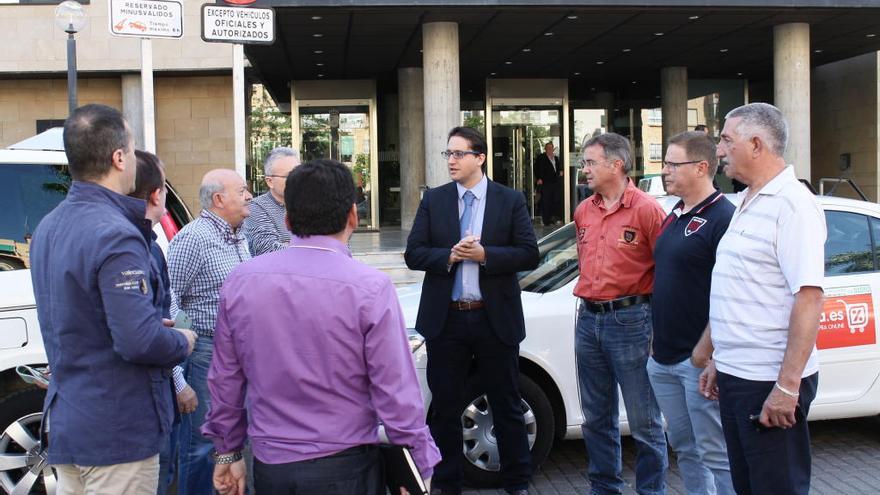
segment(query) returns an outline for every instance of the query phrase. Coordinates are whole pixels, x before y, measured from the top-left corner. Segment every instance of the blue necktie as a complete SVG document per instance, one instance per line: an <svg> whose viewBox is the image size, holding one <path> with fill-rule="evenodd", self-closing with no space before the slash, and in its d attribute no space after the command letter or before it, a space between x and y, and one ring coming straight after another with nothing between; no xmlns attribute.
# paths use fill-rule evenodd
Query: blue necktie
<svg viewBox="0 0 880 495"><path fill-rule="evenodd" d="M463 195L464 209L460 221L460 238L464 238L471 226L472 208L475 197L473 193L469 190ZM464 262L461 262L459 267L456 269L452 294L452 300L457 301L461 299L463 292L463 276Z"/></svg>

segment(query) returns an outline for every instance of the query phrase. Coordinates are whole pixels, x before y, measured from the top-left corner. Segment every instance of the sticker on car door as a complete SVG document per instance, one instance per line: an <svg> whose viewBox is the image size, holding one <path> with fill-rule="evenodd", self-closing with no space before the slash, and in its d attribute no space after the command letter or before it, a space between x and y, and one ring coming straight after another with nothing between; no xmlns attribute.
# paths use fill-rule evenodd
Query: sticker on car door
<svg viewBox="0 0 880 495"><path fill-rule="evenodd" d="M825 349L876 344L876 336L873 303L871 289L869 285L830 288L825 291L825 298L822 312L820 316L817 349Z"/></svg>

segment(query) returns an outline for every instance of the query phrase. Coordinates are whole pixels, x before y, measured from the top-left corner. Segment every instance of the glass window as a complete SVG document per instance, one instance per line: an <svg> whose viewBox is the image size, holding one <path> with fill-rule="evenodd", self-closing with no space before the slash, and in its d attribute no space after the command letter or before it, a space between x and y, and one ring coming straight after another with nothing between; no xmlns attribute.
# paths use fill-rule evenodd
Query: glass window
<svg viewBox="0 0 880 495"><path fill-rule="evenodd" d="M662 158L662 147L660 143L649 143L649 155L648 159L651 161L660 161Z"/></svg>
<svg viewBox="0 0 880 495"><path fill-rule="evenodd" d="M521 272L518 275L520 287L525 291L539 293L544 293L559 289L567 284L577 276L579 272L574 223L570 223L540 240L538 244L540 259L538 267L534 270Z"/></svg>
<svg viewBox="0 0 880 495"><path fill-rule="evenodd" d="M647 109L647 119L649 125L662 125L662 109L659 108Z"/></svg>
<svg viewBox="0 0 880 495"><path fill-rule="evenodd" d="M300 115L301 151L303 161L325 158L335 159L350 167L357 187L357 207L360 227L373 227L373 218L371 204L372 187L371 182L372 166L371 161L369 108L365 106L304 107L299 108Z"/></svg>
<svg viewBox="0 0 880 495"><path fill-rule="evenodd" d="M0 269L20 269L28 266L28 254L32 234L41 220L65 198L71 182L66 165L3 165L0 169L0 211L4 211L0 218Z"/></svg>
<svg viewBox="0 0 880 495"><path fill-rule="evenodd" d="M872 250L871 235L867 216L853 213L838 211L826 211L827 237L825 245L825 276L871 271L875 270L874 254Z"/></svg>

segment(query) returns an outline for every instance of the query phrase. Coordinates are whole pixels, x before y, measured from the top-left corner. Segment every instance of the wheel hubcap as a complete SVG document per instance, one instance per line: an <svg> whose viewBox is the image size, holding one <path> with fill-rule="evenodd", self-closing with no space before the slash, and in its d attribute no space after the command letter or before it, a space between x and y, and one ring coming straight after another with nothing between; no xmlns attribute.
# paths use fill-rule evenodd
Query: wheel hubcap
<svg viewBox="0 0 880 495"><path fill-rule="evenodd" d="M500 471L500 459L495 432L492 412L485 394L474 400L467 406L462 414L461 419L463 430L463 451L465 456L472 464L481 469L489 471ZM537 435L537 423L530 405L523 399L521 403L527 434L529 449L533 448Z"/></svg>
<svg viewBox="0 0 880 495"><path fill-rule="evenodd" d="M39 441L39 428L41 420L41 413L34 413L25 416L10 424L0 437L0 485L9 495L24 495L32 493L45 493L49 495L54 495L56 487L56 477L54 472L47 462L46 453Z"/></svg>

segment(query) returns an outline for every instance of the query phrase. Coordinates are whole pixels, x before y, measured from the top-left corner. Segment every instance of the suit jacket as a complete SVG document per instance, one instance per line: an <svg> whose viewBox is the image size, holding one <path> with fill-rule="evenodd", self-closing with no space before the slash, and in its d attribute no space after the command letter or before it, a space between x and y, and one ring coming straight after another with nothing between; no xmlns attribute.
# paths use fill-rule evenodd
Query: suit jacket
<svg viewBox="0 0 880 495"><path fill-rule="evenodd" d="M559 175L562 166L560 158L556 156L556 164L554 165L544 152L542 153L536 158L534 166L535 179L541 179L545 183L556 183L562 179Z"/></svg>
<svg viewBox="0 0 880 495"><path fill-rule="evenodd" d="M481 241L486 253L486 262L480 269L479 283L492 329L500 340L514 346L525 338L525 328L517 272L535 268L539 260L536 238L522 193L489 180L487 190ZM417 330L428 339L438 337L444 328L450 305L455 272L462 264L458 263L449 268L447 263L452 248L460 239L457 186L453 181L445 185L426 191L420 204L407 244L405 259L409 269L426 271L416 325Z"/></svg>

